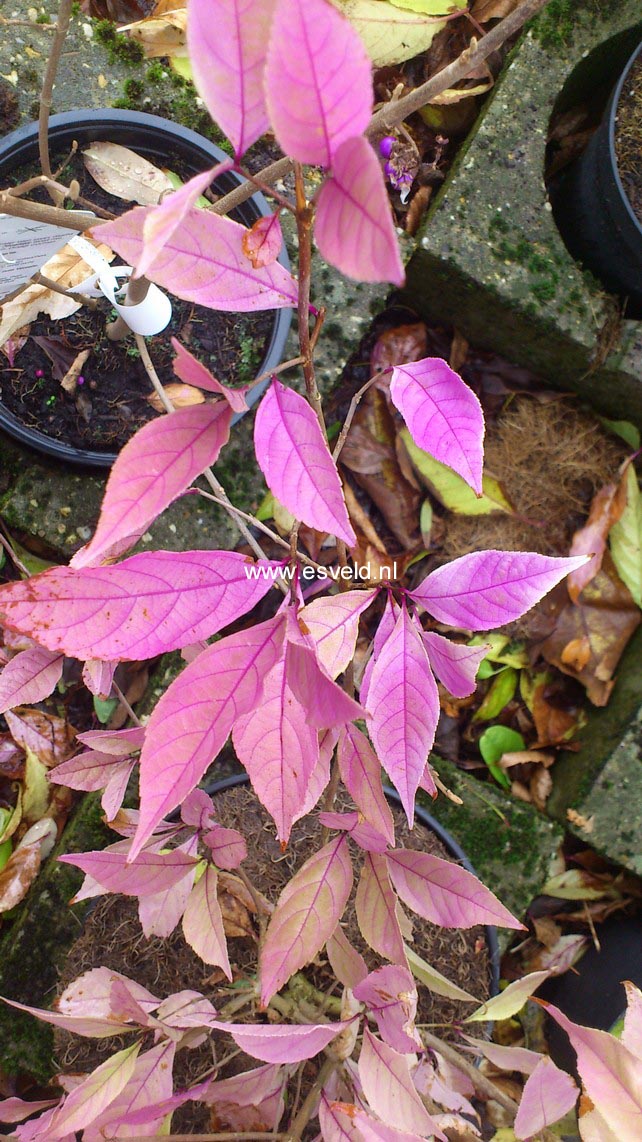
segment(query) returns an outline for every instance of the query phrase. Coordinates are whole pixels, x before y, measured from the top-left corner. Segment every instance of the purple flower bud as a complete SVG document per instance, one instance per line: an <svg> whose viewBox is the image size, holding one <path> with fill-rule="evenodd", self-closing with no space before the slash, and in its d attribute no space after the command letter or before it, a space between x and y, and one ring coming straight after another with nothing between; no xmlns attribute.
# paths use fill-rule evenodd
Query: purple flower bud
<svg viewBox="0 0 642 1142"><path fill-rule="evenodd" d="M383 138L380 142L379 147L382 157L388 159L396 142L396 138L390 135Z"/></svg>
<svg viewBox="0 0 642 1142"><path fill-rule="evenodd" d="M77 385L82 385L86 382L84 376L80 375L77 378Z"/></svg>
<svg viewBox="0 0 642 1142"><path fill-rule="evenodd" d="M40 369L36 369L38 370L35 370L35 376L36 378L40 378L44 377L44 370Z"/></svg>

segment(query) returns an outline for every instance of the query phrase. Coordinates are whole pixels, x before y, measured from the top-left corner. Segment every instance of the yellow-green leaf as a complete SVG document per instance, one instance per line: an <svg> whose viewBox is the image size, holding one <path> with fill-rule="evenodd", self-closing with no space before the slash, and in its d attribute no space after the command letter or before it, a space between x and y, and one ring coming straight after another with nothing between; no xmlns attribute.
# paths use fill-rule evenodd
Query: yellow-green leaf
<svg viewBox="0 0 642 1142"><path fill-rule="evenodd" d="M513 667L506 667L496 676L474 716L473 721L489 721L497 717L514 696L517 687L518 673Z"/></svg>
<svg viewBox="0 0 642 1142"><path fill-rule="evenodd" d="M497 481L488 475L484 475L482 483L483 493L479 498L462 477L418 447L412 439L408 430L404 428L400 434L412 462L421 478L446 508L458 514L469 515L481 515L499 511L511 513L513 509Z"/></svg>
<svg viewBox="0 0 642 1142"><path fill-rule="evenodd" d="M542 894L561 899L576 900L598 900L612 894L608 886L601 887L594 882L589 874L582 869L570 869L549 879L541 890Z"/></svg>
<svg viewBox="0 0 642 1142"><path fill-rule="evenodd" d="M0 843L5 843L12 837L21 821L22 817L22 793L19 788L18 792L16 804L13 809L6 809L2 810L2 818L0 821Z"/></svg>
<svg viewBox="0 0 642 1142"><path fill-rule="evenodd" d="M612 556L619 575L630 591L636 604L642 608L642 498L636 473L631 463L626 471L626 505L621 517L612 527L609 534L609 542Z"/></svg>
<svg viewBox="0 0 642 1142"><path fill-rule="evenodd" d="M488 1020L502 1020L510 1018L519 1012L528 999L550 974L549 970L530 973L530 974L509 984L499 995L494 996L464 1020L464 1022L482 1022Z"/></svg>
<svg viewBox="0 0 642 1142"><path fill-rule="evenodd" d="M374 65L383 66L400 63L421 53L429 47L435 35L445 26L446 22L424 14L395 7L386 0L332 0L333 4L346 15L358 32ZM450 5L444 2L441 6L442 12Z"/></svg>
<svg viewBox="0 0 642 1142"><path fill-rule="evenodd" d="M31 749L27 746L22 803L22 816L25 821L32 823L41 819L48 808L51 788L47 779L47 768Z"/></svg>
<svg viewBox="0 0 642 1142"><path fill-rule="evenodd" d="M388 2L396 7L423 14L428 16L437 17L446 15L454 9L467 7L467 0L388 0Z"/></svg>
<svg viewBox="0 0 642 1142"><path fill-rule="evenodd" d="M412 950L408 945L404 945L409 967L415 978L435 993L451 999L478 1003L480 1001L449 980Z"/></svg>

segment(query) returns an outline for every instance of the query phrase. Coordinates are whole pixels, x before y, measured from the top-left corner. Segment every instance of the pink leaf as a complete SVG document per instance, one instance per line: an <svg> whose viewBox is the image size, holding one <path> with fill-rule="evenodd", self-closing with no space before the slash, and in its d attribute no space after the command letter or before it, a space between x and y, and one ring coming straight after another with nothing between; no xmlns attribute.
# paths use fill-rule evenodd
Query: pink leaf
<svg viewBox="0 0 642 1142"><path fill-rule="evenodd" d="M147 275L153 281L179 298L216 309L231 312L253 312L261 310L289 307L297 304L298 289L296 280L278 261L255 271L242 248L246 228L228 218L206 210L195 209L188 212L178 228L159 253ZM148 212L148 208L137 208L95 229L95 233L131 265L138 266L144 247L144 225Z"/></svg>
<svg viewBox="0 0 642 1142"><path fill-rule="evenodd" d="M330 1101L324 1091L321 1097L319 1116L324 1142L421 1142L420 1135L399 1130L390 1125L381 1122L368 1115L356 1105Z"/></svg>
<svg viewBox="0 0 642 1142"><path fill-rule="evenodd" d="M422 637L432 669L451 695L458 698L466 698L476 690L476 677L479 666L490 648L486 645L473 647L454 642L434 632L422 632Z"/></svg>
<svg viewBox="0 0 642 1142"><path fill-rule="evenodd" d="M319 812L319 820L323 826L333 830L342 830L347 832L352 840L366 851L381 853L385 852L387 847L387 839L368 822L363 819L357 811L344 813L336 812Z"/></svg>
<svg viewBox="0 0 642 1142"><path fill-rule="evenodd" d="M191 872L197 863L197 859L176 849L165 853L144 852L138 853L135 863L127 863L127 854L107 850L83 853L65 854L58 859L62 862L73 865L89 875L110 892L118 892L130 896L137 896L157 893L176 884Z"/></svg>
<svg viewBox="0 0 642 1142"><path fill-rule="evenodd" d="M256 708L261 698L265 677L280 656L284 633L283 617L278 616L264 623L219 640L202 653L178 676L158 702L148 724L140 765L141 803L140 819L131 855L132 860L158 823L194 788L225 743L232 727L244 714Z"/></svg>
<svg viewBox="0 0 642 1142"><path fill-rule="evenodd" d="M180 810L180 816L183 823L198 829L210 828L215 824L214 809L214 804L211 797L202 788L194 788L182 802Z"/></svg>
<svg viewBox="0 0 642 1142"><path fill-rule="evenodd" d="M2 1001L17 1009L33 1015L42 1021L85 1037L100 1038L110 1037L122 1030L125 1025L122 1020L113 1018L68 1015L28 1006L2 997Z"/></svg>
<svg viewBox="0 0 642 1142"><path fill-rule="evenodd" d="M35 1101L27 1101L17 1097L4 1098L0 1103L0 1122L7 1123L13 1123L22 1121L37 1112L43 1110L56 1104L58 1100L54 1099Z"/></svg>
<svg viewBox="0 0 642 1142"><path fill-rule="evenodd" d="M20 652L8 661L0 674L0 713L4 713L15 706L39 702L51 694L62 676L63 656L38 645Z"/></svg>
<svg viewBox="0 0 642 1142"><path fill-rule="evenodd" d="M61 1015L77 1017L90 1016L97 1018L114 1018L116 1014L113 999L113 988L116 983L125 988L138 1005L148 1014L157 1007L159 1000L144 987L113 969L101 967L86 971L65 988L55 1005Z"/></svg>
<svg viewBox="0 0 642 1142"><path fill-rule="evenodd" d="M330 677L335 678L347 668L354 655L359 625L359 617L369 606L378 592L374 589L366 591L359 590L349 591L313 600L301 609L298 617L305 625L314 641L319 661Z"/></svg>
<svg viewBox="0 0 642 1142"><path fill-rule="evenodd" d="M315 529L335 535L351 546L357 541L348 517L338 472L324 439L315 413L304 398L275 379L260 405L256 416L254 437L257 460L270 489L282 505L294 516Z"/></svg>
<svg viewBox="0 0 642 1142"><path fill-rule="evenodd" d="M416 445L455 471L481 496L482 489L484 418L479 400L458 374L442 358L431 357L393 368L390 390L392 401L402 414Z"/></svg>
<svg viewBox="0 0 642 1142"><path fill-rule="evenodd" d="M94 565L109 557L115 548L120 555L124 549L124 541L134 542L169 504L189 488L196 477L215 461L229 437L231 411L225 404L209 404L189 407L158 417L147 424L132 437L119 454L109 476L96 531L90 543L74 556L72 566L77 567Z"/></svg>
<svg viewBox="0 0 642 1142"><path fill-rule="evenodd" d="M486 1058L497 1068L510 1071L516 1071L528 1075L532 1073L542 1057L539 1053L525 1048L504 1046L469 1036L464 1033L463 1038L480 1054Z"/></svg>
<svg viewBox="0 0 642 1142"><path fill-rule="evenodd" d="M571 1076L559 1069L549 1057L543 1056L525 1083L514 1126L517 1139L528 1139L539 1134L548 1126L558 1121L574 1107L579 1094L578 1089Z"/></svg>
<svg viewBox="0 0 642 1142"><path fill-rule="evenodd" d="M61 784L73 789L85 791L93 791L104 789L114 776L130 770L131 766L130 759L90 750L65 761L55 768L50 775L50 780L55 784Z"/></svg>
<svg viewBox="0 0 642 1142"><path fill-rule="evenodd" d="M188 10L187 43L196 87L212 117L232 142L236 156L240 157L269 127L263 85L265 59L275 0L191 0Z"/></svg>
<svg viewBox="0 0 642 1142"><path fill-rule="evenodd" d="M268 265L275 261L278 257L282 248L283 240L278 210L274 214L259 218L246 233L243 245L243 249L255 269Z"/></svg>
<svg viewBox="0 0 642 1142"><path fill-rule="evenodd" d="M623 981L627 998L627 1006L621 1040L628 1050L642 1061L642 991L629 981Z"/></svg>
<svg viewBox="0 0 642 1142"><path fill-rule="evenodd" d="M173 364L174 373L186 383L224 397L234 412L241 413L247 410L248 406L246 402L245 395L251 386L246 385L233 388L223 384L175 338L172 338L172 346L176 354Z"/></svg>
<svg viewBox="0 0 642 1142"><path fill-rule="evenodd" d="M369 282L390 282L401 287L405 279L394 222L382 172L377 158L366 138L360 137L346 140L334 156L332 174L325 181L318 196L315 237L321 256L351 279Z"/></svg>
<svg viewBox="0 0 642 1142"><path fill-rule="evenodd" d="M359 927L366 941L379 955L398 963L405 964L405 950L397 913L397 898L392 888L385 858L381 855L369 852L365 857L357 890L355 905Z"/></svg>
<svg viewBox="0 0 642 1142"><path fill-rule="evenodd" d="M220 1022L215 1025L219 1030L228 1031L239 1047L248 1054L255 1058L268 1063L297 1063L313 1057L321 1051L338 1035L349 1026L348 1022L302 1025L267 1025L235 1024Z"/></svg>
<svg viewBox="0 0 642 1142"><path fill-rule="evenodd" d="M84 1138L87 1142L112 1136L123 1136L119 1127L136 1121L136 1113L155 1109L154 1118L160 1127L164 1115L156 1110L160 1104L172 1096L173 1085L172 1074L176 1043L164 1041L152 1047L137 1059L132 1076L126 1086L104 1113L94 1120L89 1131L85 1132Z"/></svg>
<svg viewBox="0 0 642 1142"><path fill-rule="evenodd" d="M308 963L332 935L345 907L353 882L352 866L345 836L340 835L307 860L282 891L268 927L260 958L261 1000L266 1007L271 998L295 972Z"/></svg>
<svg viewBox="0 0 642 1142"><path fill-rule="evenodd" d="M245 555L224 551L157 551L133 556L114 566L82 568L55 567L22 583L11 583L0 589L0 608L9 626L34 631L51 650L61 650L73 657L84 659L97 655L107 660L136 660L151 657L216 633L252 608L273 585L269 577L253 579L246 572L251 563Z"/></svg>
<svg viewBox="0 0 642 1142"><path fill-rule="evenodd" d="M636 1139L642 1136L642 1087L640 1083L640 1059L608 1032L578 1025L565 1016L556 1006L546 1003L546 1011L567 1033L577 1056L577 1067L585 1090L594 1106L608 1128L620 1139Z"/></svg>
<svg viewBox="0 0 642 1142"><path fill-rule="evenodd" d="M134 276L147 274L161 250L172 237L188 213L195 205L198 199L213 180L233 166L232 160L226 160L214 168L198 174L177 190L167 195L159 205L147 211L143 228L143 251Z"/></svg>
<svg viewBox="0 0 642 1142"><path fill-rule="evenodd" d="M368 693L373 669L377 659L385 643L394 630L398 616L400 612L400 608L390 594L385 605L384 610L376 630L372 644L371 655L366 664L363 674L360 687L360 698L362 705L367 706Z"/></svg>
<svg viewBox="0 0 642 1142"><path fill-rule="evenodd" d="M66 1096L63 1103L54 1111L49 1129L51 1138L58 1138L82 1129L97 1120L118 1097L132 1078L141 1044L135 1043L113 1055L100 1065Z"/></svg>
<svg viewBox="0 0 642 1142"><path fill-rule="evenodd" d="M376 1038L365 1027L362 1048L359 1060L359 1074L367 1100L371 1108L383 1121L404 1131L424 1136L433 1134L444 1140L444 1136L426 1110L413 1084L408 1058Z"/></svg>
<svg viewBox="0 0 642 1142"><path fill-rule="evenodd" d="M232 979L222 915L217 896L217 872L210 864L192 889L183 918L183 932L186 940L202 960L206 963L221 967L228 979Z"/></svg>
<svg viewBox="0 0 642 1142"><path fill-rule="evenodd" d="M283 151L300 162L328 167L341 143L364 131L371 117L373 103L371 65L362 41L347 19L325 0L306 0L304 5L295 0L278 0L272 25L265 74L266 95L271 124Z"/></svg>
<svg viewBox="0 0 642 1142"><path fill-rule="evenodd" d="M423 1050L423 1044L414 1024L417 1008L417 989L413 978L408 969L397 964L391 964L382 967L372 972L352 990L355 998L366 1005L375 1017L381 1035L387 1044L403 1054Z"/></svg>
<svg viewBox="0 0 642 1142"><path fill-rule="evenodd" d="M370 733L379 760L397 788L411 827L413 822L415 796L432 746L439 715L439 694L421 638L404 607L391 635L385 643L373 667L368 694L367 709L371 716Z"/></svg>
<svg viewBox="0 0 642 1142"><path fill-rule="evenodd" d="M210 850L212 860L218 868L229 871L238 867L247 856L247 847L246 840L239 831L218 825L215 826L203 835L203 842Z"/></svg>
<svg viewBox="0 0 642 1142"><path fill-rule="evenodd" d="M560 558L525 552L506 552L491 550L465 555L433 571L410 595L441 623L473 631L489 630L513 621L522 616L568 573L586 562L586 557Z"/></svg>
<svg viewBox="0 0 642 1142"><path fill-rule="evenodd" d="M103 700L107 700L111 693L115 668L115 664L98 659L88 659L83 666L82 676L84 684L91 693Z"/></svg>
<svg viewBox="0 0 642 1142"><path fill-rule="evenodd" d="M336 929L326 944L326 950L330 964L336 976L345 987L353 989L368 975L368 969L362 956L349 942L340 925L337 925Z"/></svg>
<svg viewBox="0 0 642 1142"><path fill-rule="evenodd" d="M394 823L391 810L383 792L380 763L365 735L356 726L346 726L340 737L337 755L342 779L359 810L370 824L387 840L390 845L394 847Z"/></svg>
<svg viewBox="0 0 642 1142"><path fill-rule="evenodd" d="M157 893L144 895L139 898L138 914L141 926L146 937L152 936L167 937L172 933L183 916L193 887L198 866L195 862L192 870L178 882ZM198 839L194 834L187 842L177 847L178 851L182 851L194 856L198 856Z"/></svg>
<svg viewBox="0 0 642 1142"><path fill-rule="evenodd" d="M289 684L294 694L306 709L308 722L319 729L342 726L346 723L363 716L364 712L358 703L351 698L334 682L325 674L318 664L315 654L309 647L288 641L286 649L286 670Z"/></svg>
<svg viewBox="0 0 642 1142"><path fill-rule="evenodd" d="M142 747L146 731L142 725L130 728L118 730L108 730L88 731L77 735L78 740L89 747L110 755L121 756L126 756Z"/></svg>
<svg viewBox="0 0 642 1142"><path fill-rule="evenodd" d="M387 854L386 859L391 879L402 900L421 917L448 928L467 928L479 924L497 924L506 928L521 929L525 928L474 875L453 862L414 850L397 849Z"/></svg>
<svg viewBox="0 0 642 1142"><path fill-rule="evenodd" d="M261 1067L235 1075L227 1079L212 1082L201 1097L202 1101L213 1106L217 1124L235 1132L264 1132L276 1130L284 1111L284 1092L289 1075L288 1069L276 1064L266 1064Z"/></svg>
<svg viewBox="0 0 642 1142"><path fill-rule="evenodd" d="M189 990L184 990L169 997L160 1004L157 1011L157 1019L169 1027L180 1030L185 1030L211 1026L215 1020L216 1011L211 1002L198 992Z"/></svg>

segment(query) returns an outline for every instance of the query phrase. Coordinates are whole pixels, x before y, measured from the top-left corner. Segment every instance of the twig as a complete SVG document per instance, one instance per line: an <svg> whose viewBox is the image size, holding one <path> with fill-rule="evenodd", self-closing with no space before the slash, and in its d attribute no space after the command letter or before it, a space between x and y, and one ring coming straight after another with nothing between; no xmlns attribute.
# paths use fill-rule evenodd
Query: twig
<svg viewBox="0 0 642 1142"><path fill-rule="evenodd" d="M69 194L69 188L66 186L56 181L55 176L51 178L43 174L28 179L24 182L16 185L7 189L7 193L16 197L20 197L32 190L44 187L50 187L54 190L66 196Z"/></svg>
<svg viewBox="0 0 642 1142"><path fill-rule="evenodd" d="M24 200L13 196L10 191L0 191L0 212L10 215L49 224L78 232L84 232L96 224L96 218L88 216L86 212L71 210L66 210L61 207Z"/></svg>
<svg viewBox="0 0 642 1142"><path fill-rule="evenodd" d="M71 16L72 0L60 0L57 20L54 37L49 54L41 91L39 103L38 138L39 154L41 169L44 175L51 179L52 173L50 161L48 137L49 131L49 119L52 103L53 90L64 43L67 35ZM50 189L50 194L55 204L59 205L59 195Z"/></svg>
<svg viewBox="0 0 642 1142"><path fill-rule="evenodd" d="M286 1136L290 1142L297 1142L302 1136L304 1130L316 1110L316 1104L324 1085L330 1077L336 1067L336 1061L327 1058L322 1065L315 1081L309 1091Z"/></svg>
<svg viewBox="0 0 642 1142"><path fill-rule="evenodd" d="M235 169L258 190L271 196L282 208L294 214L295 210L294 204L288 199L259 177L252 174L243 167L239 166Z"/></svg>
<svg viewBox="0 0 642 1142"><path fill-rule="evenodd" d="M92 298L84 294L69 290L61 286L56 282L41 273L36 273L31 280L33 284L41 285L54 292L70 298L92 310L96 310L98 303L97 299ZM27 288L24 285L22 289Z"/></svg>
<svg viewBox="0 0 642 1142"><path fill-rule="evenodd" d="M0 544L5 550L16 567L27 579L31 577L31 574L24 564L15 553L8 540L0 533Z"/></svg>
<svg viewBox="0 0 642 1142"><path fill-rule="evenodd" d="M303 371L308 399L317 417L323 435L327 440L327 436L320 395L316 382L313 360L313 349L309 325L312 253L312 229L315 209L308 203L306 198L302 167L300 163L295 163L296 212L299 268L298 279L299 283L298 302L298 332L300 352L303 359Z"/></svg>
<svg viewBox="0 0 642 1142"><path fill-rule="evenodd" d="M357 392L353 397L345 420L336 443L333 453L333 459L336 461L343 447L359 404L365 394L382 376L391 371L391 365L377 373L366 382Z"/></svg>
<svg viewBox="0 0 642 1142"><path fill-rule="evenodd" d="M514 1117L517 1113L518 1105L514 1100L507 1095L453 1047L425 1029L421 1034L425 1044L429 1047L439 1052L447 1060L466 1074L479 1094L488 1099L492 1099L497 1102Z"/></svg>
<svg viewBox="0 0 642 1142"><path fill-rule="evenodd" d="M248 200L255 192L254 187L247 182L243 182L232 191L222 197L210 208L214 214L227 214ZM271 185L291 173L294 168L293 161L285 157L269 165L257 174L263 183Z"/></svg>
<svg viewBox="0 0 642 1142"><path fill-rule="evenodd" d="M136 714L122 691L115 681L112 681L112 688L115 693L119 703L123 708L131 719L135 726L141 727L142 723Z"/></svg>

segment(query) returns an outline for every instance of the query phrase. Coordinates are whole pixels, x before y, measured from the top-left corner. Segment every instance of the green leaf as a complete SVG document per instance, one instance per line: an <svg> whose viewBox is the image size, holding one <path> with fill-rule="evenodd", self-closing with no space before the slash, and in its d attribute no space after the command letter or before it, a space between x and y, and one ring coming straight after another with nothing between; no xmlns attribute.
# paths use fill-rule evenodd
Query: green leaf
<svg viewBox="0 0 642 1142"><path fill-rule="evenodd" d="M490 998L476 1011L465 1018L464 1023L509 1019L520 1011L533 993L551 973L545 970L531 973L511 983L497 995Z"/></svg>
<svg viewBox="0 0 642 1142"><path fill-rule="evenodd" d="M175 190L180 189L184 184L183 180L174 172L166 168L162 168L163 172L166 176ZM195 206L202 208L207 208L212 205L209 200L203 195L200 195L196 201Z"/></svg>
<svg viewBox="0 0 642 1142"><path fill-rule="evenodd" d="M433 510L429 499L425 499L422 504L420 511L419 525L423 541L426 546L429 546L433 522Z"/></svg>
<svg viewBox="0 0 642 1142"><path fill-rule="evenodd" d="M524 739L521 734L507 727L499 725L494 725L485 730L481 736L478 743L481 756L486 763L493 777L505 788L510 788L510 780L498 764L504 753L522 751L526 748Z"/></svg>
<svg viewBox="0 0 642 1142"><path fill-rule="evenodd" d="M107 724L118 706L118 698L111 698L103 701L94 695L93 702L95 712L101 724Z"/></svg>
<svg viewBox="0 0 642 1142"><path fill-rule="evenodd" d="M609 886L605 885L601 887L591 881L591 876L585 870L581 869L571 869L550 878L542 888L541 893L558 899L579 900L598 900L612 894Z"/></svg>
<svg viewBox="0 0 642 1142"><path fill-rule="evenodd" d="M13 847L12 842L10 839L0 844L0 872L5 866L12 855Z"/></svg>
<svg viewBox="0 0 642 1142"><path fill-rule="evenodd" d="M642 608L642 497L633 464L628 466L626 477L627 502L621 517L612 527L609 534L609 543L614 562L619 575L630 591L636 604Z"/></svg>
<svg viewBox="0 0 642 1142"><path fill-rule="evenodd" d="M3 844L9 840L15 832L22 819L22 792L19 788L16 805L13 809L7 808L0 809L0 843Z"/></svg>
<svg viewBox="0 0 642 1142"><path fill-rule="evenodd" d="M445 26L445 22L436 20L434 15L397 8L380 0L332 0L335 6L343 12L357 30L373 63L377 67L400 63L419 54L427 49L438 32ZM453 4L446 0L439 0L438 10L444 17ZM456 0L461 5L462 0Z"/></svg>
<svg viewBox="0 0 642 1142"><path fill-rule="evenodd" d="M170 56L169 62L174 71L186 81L193 81L193 74L190 60L185 56Z"/></svg>
<svg viewBox="0 0 642 1142"><path fill-rule="evenodd" d="M636 426L625 420L611 420L603 417L599 417L600 422L610 431L621 438L635 451L639 450L641 441L640 432Z"/></svg>
<svg viewBox="0 0 642 1142"><path fill-rule="evenodd" d="M479 498L462 477L418 447L412 439L408 430L404 427L400 434L412 462L424 482L446 508L458 514L469 515L483 515L498 511L511 513L513 509L497 481L488 475L484 475L482 483L483 493Z"/></svg>
<svg viewBox="0 0 642 1142"><path fill-rule="evenodd" d="M26 751L25 774L23 784L22 813L24 820L30 823L34 823L43 817L49 804L51 788L47 776L47 768L33 751L27 746Z"/></svg>
<svg viewBox="0 0 642 1142"><path fill-rule="evenodd" d="M272 519L274 514L275 499L271 492L267 492L257 510L255 513L255 518L262 522Z"/></svg>
<svg viewBox="0 0 642 1142"><path fill-rule="evenodd" d="M478 1002L474 997L454 983L449 980L417 954L412 948L404 943L404 948L410 969L414 977L432 991L442 996L456 1000Z"/></svg>
<svg viewBox="0 0 642 1142"><path fill-rule="evenodd" d="M472 721L489 721L497 717L514 696L517 687L518 677L518 671L511 667L505 667L495 678L474 716Z"/></svg>

